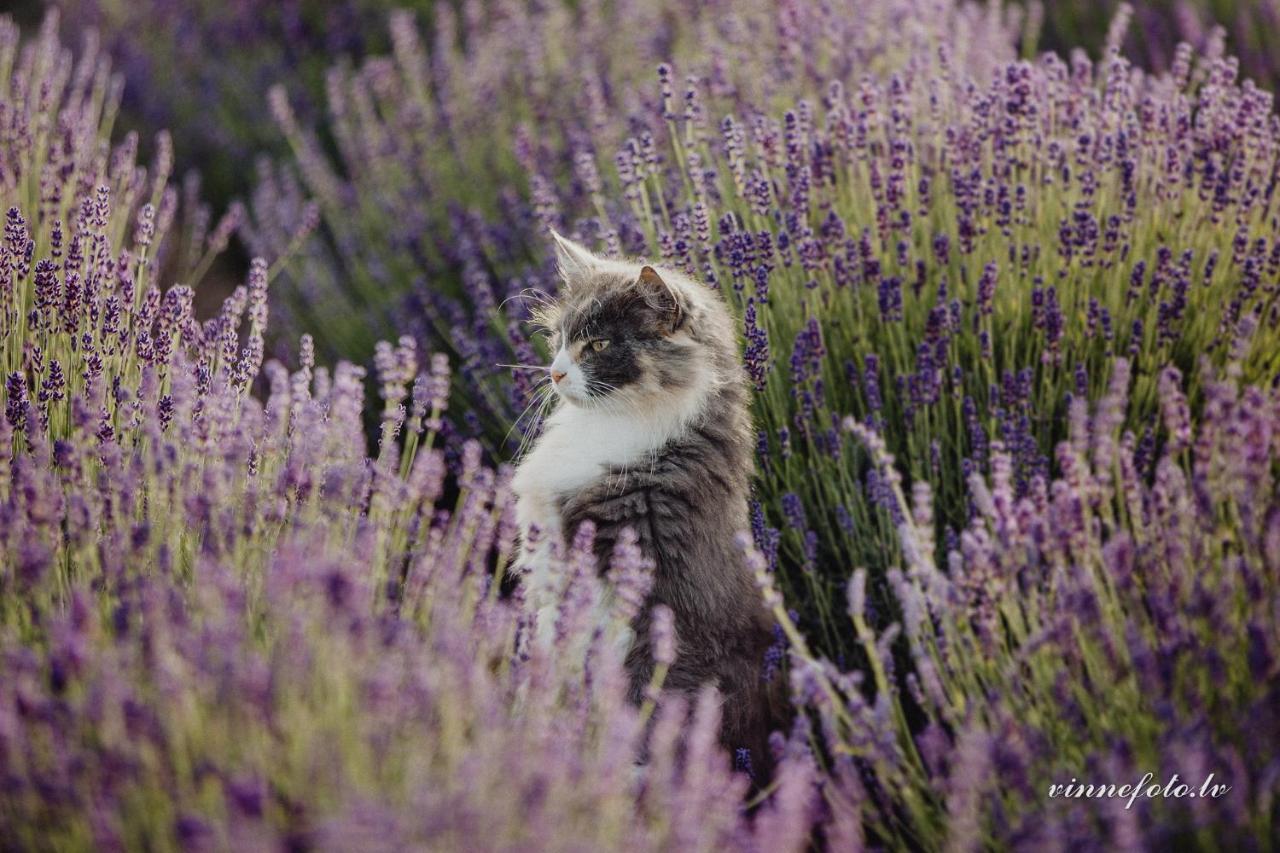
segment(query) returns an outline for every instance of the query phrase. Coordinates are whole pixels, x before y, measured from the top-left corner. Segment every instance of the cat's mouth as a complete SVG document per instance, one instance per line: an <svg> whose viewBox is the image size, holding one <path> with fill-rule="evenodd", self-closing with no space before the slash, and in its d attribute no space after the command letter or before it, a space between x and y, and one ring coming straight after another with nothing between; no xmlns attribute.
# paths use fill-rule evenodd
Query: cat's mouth
<svg viewBox="0 0 1280 853"><path fill-rule="evenodd" d="M555 385L555 390L559 397L570 403L582 407L588 407L592 401L590 396L573 387L567 382L562 382Z"/></svg>
<svg viewBox="0 0 1280 853"><path fill-rule="evenodd" d="M590 389L585 389L580 385L566 382L555 386L555 390L561 399L579 409L592 410L602 409L607 410L616 406L621 398L615 393L606 393Z"/></svg>

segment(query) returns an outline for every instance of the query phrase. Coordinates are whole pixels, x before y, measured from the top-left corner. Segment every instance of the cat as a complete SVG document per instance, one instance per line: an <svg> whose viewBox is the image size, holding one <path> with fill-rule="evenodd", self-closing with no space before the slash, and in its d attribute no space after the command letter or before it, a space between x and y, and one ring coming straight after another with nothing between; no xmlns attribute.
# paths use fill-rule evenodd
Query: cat
<svg viewBox="0 0 1280 853"><path fill-rule="evenodd" d="M746 381L732 317L717 292L676 271L624 260L599 257L578 243L553 233L562 287L558 298L538 311L555 355L548 369L558 400L539 437L518 465L513 482L523 543L521 561L529 606L542 610L538 629L546 631L555 605L545 591L555 587L554 542L562 546L584 520L596 524L595 553L603 570L621 531L630 527L655 569L650 596L634 621L626 661L631 702L639 703L655 669L649 632L652 607L662 603L674 612L677 654L663 688L692 694L713 683L723 697L721 743L762 777L771 765L768 743L776 690L762 676L765 653L773 639L772 623L734 537L749 526L748 503L754 451Z"/></svg>

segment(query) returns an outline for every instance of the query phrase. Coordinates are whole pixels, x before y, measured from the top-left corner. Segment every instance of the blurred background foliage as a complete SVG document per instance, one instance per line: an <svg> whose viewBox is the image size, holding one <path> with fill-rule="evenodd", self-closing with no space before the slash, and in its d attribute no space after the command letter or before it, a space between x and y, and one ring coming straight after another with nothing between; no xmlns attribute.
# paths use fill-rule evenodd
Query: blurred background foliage
<svg viewBox="0 0 1280 853"><path fill-rule="evenodd" d="M8 10L20 26L34 27L51 7L62 11L64 33L71 43L96 31L126 84L115 133L139 132L140 155L151 157L154 135L162 128L173 133L176 175L199 172L199 196L218 212L262 188L265 163L290 159L290 144L271 112L267 94L274 85L285 91L296 124L310 133L320 153L339 160L329 100L342 79L392 52L391 12L405 9L427 45L433 45L441 15L458 22L451 32L457 50L471 52L465 42L495 4L450 0L436 13L434 0L290 0L266 4L237 0L16 0ZM1168 71L1178 43L1186 40L1197 54L1227 53L1239 57L1241 75L1274 92L1280 76L1280 0L1141 0L1133 5L1133 24L1124 31L1122 51L1140 67L1156 72ZM315 313L285 328L314 327L322 353L370 363L373 340L402 331L403 299L426 270L389 266L373 281L362 284L363 273L341 268L343 246L320 261L295 260L293 280L324 277L318 266L334 267L353 293L375 289L382 295L372 306L355 299L361 316L345 311L345 322L317 323ZM527 180L511 152L512 124L530 120L541 129L548 125L545 106L530 102L524 115L505 108L501 127L471 127L466 147L470 155L440 189L440 211L448 202L456 211L479 207L488 215L509 205L502 191L528 192ZM1023 55L1080 48L1099 59L1121 2L1033 2L1003 4L1025 12L1020 26ZM619 41L604 79L628 86L649 78L652 55L697 57L699 42L676 43L698 27L678 17L698 18L698 3L685 12L669 11L649 22L649 30ZM249 250L235 242L210 271L196 310L209 313L246 273ZM446 262L429 270L434 287L461 292L462 271ZM594 3L604 18L624 16L631 3ZM430 153L443 170L458 148ZM292 299L294 312L308 313L303 299ZM579 3L547 4L575 11Z"/></svg>
<svg viewBox="0 0 1280 853"><path fill-rule="evenodd" d="M286 157L289 146L271 117L266 94L272 85L283 86L300 123L316 129L318 142L332 153L335 146L326 121L326 82L335 67L357 68L366 58L388 54L392 45L387 21L392 10L408 9L430 39L435 0L287 0L265 4L241 0L14 0L7 10L21 27L33 28L50 8L63 10L63 28L70 42L96 31L126 84L116 132L138 131L141 155L149 156L156 131L167 128L174 136L177 175L199 171L201 197L218 211L250 195L258 182L257 157ZM1239 58L1242 75L1275 92L1280 72L1280 0L1141 0L1133 4L1135 23L1125 34L1122 51L1140 66L1157 72L1169 69L1177 43L1186 41L1198 52L1214 49L1213 41L1224 36L1226 52ZM1100 56L1120 0L1037 0L1010 4L1027 8L1022 40L1023 52L1086 50L1095 58ZM212 271L208 291L220 298L247 272L248 253L234 243ZM330 342L330 355L367 361L376 335L347 334ZM474 16L484 3L448 2L457 16ZM490 181L471 187L480 198L499 183ZM221 303L209 298L208 310Z"/></svg>
<svg viewBox="0 0 1280 853"><path fill-rule="evenodd" d="M394 9L411 9L422 23L430 22L433 0L290 0L268 3L233 0L16 0L8 11L20 26L33 27L50 7L62 8L67 35L96 28L126 81L119 127L138 130L145 140L164 127L174 132L179 174L190 168L200 169L204 182L204 198L217 206L248 194L253 182L252 157L260 152L284 153L283 139L268 117L266 92L272 84L285 84L301 117L312 124L323 115L326 71L337 62L355 63L391 49L386 17ZM1156 72L1168 69L1180 40L1204 50L1218 25L1224 27L1227 51L1240 59L1242 75L1275 92L1280 70L1280 0L1141 0L1133 4L1135 19L1123 42L1124 53L1140 65ZM1099 57L1120 0L1057 0L1025 4L1031 11L1025 46L1065 53L1078 46Z"/></svg>
<svg viewBox="0 0 1280 853"><path fill-rule="evenodd" d="M45 7L61 8L68 36L96 30L126 83L118 128L122 131L136 130L146 140L162 127L174 132L179 173L198 168L203 180L203 195L211 204L223 206L248 193L253 182L252 158L262 153L284 154L281 135L269 119L265 94L272 84L283 83L289 87L301 116L314 122L323 115L325 71L336 62L385 52L390 48L386 19L391 8L430 11L432 0L285 0L267 3L240 0L58 0L42 3L26 1L18 16L36 24Z"/></svg>
<svg viewBox="0 0 1280 853"><path fill-rule="evenodd" d="M1218 36L1214 31L1221 26L1226 52L1239 58L1241 77L1253 79L1260 87L1274 92L1280 79L1280 2L1276 0L1140 0L1132 4L1134 20L1123 42L1124 53L1140 65L1154 71L1167 70L1173 62L1177 43L1183 40L1198 50L1207 50ZM1109 27L1122 3L1118 0L1056 0L1043 4L1040 48L1064 52L1080 45L1095 49L1104 44Z"/></svg>

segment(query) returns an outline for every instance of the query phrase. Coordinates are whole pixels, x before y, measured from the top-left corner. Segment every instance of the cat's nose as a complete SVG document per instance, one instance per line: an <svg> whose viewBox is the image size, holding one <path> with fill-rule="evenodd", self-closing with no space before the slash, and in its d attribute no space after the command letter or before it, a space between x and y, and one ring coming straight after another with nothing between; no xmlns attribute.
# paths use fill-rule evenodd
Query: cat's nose
<svg viewBox="0 0 1280 853"><path fill-rule="evenodd" d="M551 377L554 383L558 384L566 375L566 373L561 371L552 369L550 372Z"/></svg>

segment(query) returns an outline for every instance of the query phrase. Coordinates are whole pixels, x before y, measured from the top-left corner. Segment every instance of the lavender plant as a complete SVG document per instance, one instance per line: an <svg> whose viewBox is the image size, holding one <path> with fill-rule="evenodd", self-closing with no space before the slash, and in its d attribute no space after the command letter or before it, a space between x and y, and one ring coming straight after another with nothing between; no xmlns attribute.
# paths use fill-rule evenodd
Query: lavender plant
<svg viewBox="0 0 1280 853"><path fill-rule="evenodd" d="M651 764L639 775L632 766L651 706L631 708L619 655L582 621L599 593L587 538L565 560L576 570L575 596L560 611L561 640L553 650L530 647L518 603L498 600L490 564L508 558L513 528L505 474L479 467L479 446L471 445L456 472L462 493L455 507L437 503L447 466L440 449L399 450L389 437L378 459L364 458L359 369L342 364L331 374L304 358L296 373L268 362L274 389L264 406L243 390L256 365L250 349L227 367L183 349L164 366L165 381L138 388L139 421L106 437L94 418L50 449L34 414L17 420L19 449L6 476L4 659L7 677L1 692L4 825L17 843L94 847L447 847L616 846L717 848L748 843L778 819L747 827L738 811L747 781L715 747L719 710L708 698L692 709L666 702L657 713ZM613 567L618 585L642 591L647 567L625 552ZM382 389L391 397L407 394L402 376L413 371L412 348L402 347ZM808 834L806 822L793 820L767 838L794 850ZM690 752L675 760L675 736L688 730ZM802 767L790 796L811 797ZM439 399L414 402L438 416ZM431 421L414 413L410 435ZM6 403L17 408L23 395L11 389Z"/></svg>
<svg viewBox="0 0 1280 853"><path fill-rule="evenodd" d="M271 93L272 111L294 154L292 165L264 166L245 232L253 251L275 253L296 227L305 197L317 199L324 225L282 282L280 303L292 322L315 333L322 349L366 360L378 335L413 333L423 345L450 350L461 374L468 424L493 450L508 452L520 443L510 424L526 404L527 384L493 368L496 363L531 360L538 345L517 322L527 319L531 292L556 287L545 250L549 226L569 227L579 212L617 208L626 193L611 178L620 145L627 169L658 187L666 134L651 86L641 84L660 62L680 56L709 84L692 108L731 110L778 103L821 89L828 79L896 68L914 52L928 52L948 28L959 35L953 61L985 77L1000 58L1011 59L1015 23L996 12L935 2L927 13L909 1L871 4L856 18L839 9L788 8L763 0L729 4L637 3L527 6L521 3L471 4L459 16L449 4L436 8L425 36L406 12L390 16L393 55L330 71L327 88L330 121L317 131L294 113L294 94L281 86ZM638 252L635 233L618 232L608 246ZM324 139L335 139L337 157L328 154Z"/></svg>
<svg viewBox="0 0 1280 853"><path fill-rule="evenodd" d="M849 562L871 566L876 586L896 549L897 512L874 465L838 428L847 415L881 432L910 482L929 482L936 497L940 544L955 538L974 513L969 475L989 472L994 442L1012 454L1016 495L1057 471L1053 455L1073 399L1098 400L1119 357L1127 358L1136 381L1122 423L1140 437L1141 471L1150 477L1158 450L1156 388L1164 367L1178 367L1193 411L1203 405L1196 359L1205 354L1218 366L1236 349L1245 381L1269 382L1280 372L1276 277L1280 269L1274 205L1277 123L1271 96L1237 77L1235 59L1182 47L1168 73L1144 74L1118 53L1126 21L1118 19L1100 63L1081 53L1016 60L1017 22L964 4L885 2L861 5L861 18L816 5L752 4L711 19L678 15L655 79L647 85L618 84L597 30L648 32L617 19L577 18L571 71L541 57L566 55L562 9L540 17L499 11L461 55L445 44L425 54L404 17L394 20L396 59L371 63L332 92L343 156L333 165L276 98L306 189L323 199L329 243L313 245L297 280L308 302L360 317L403 282L426 276L409 301L393 303L401 329L454 348L467 381L469 424L497 446L528 401L528 383L492 365L539 361L538 344L520 324L529 291L556 287L539 246L552 226L607 251L644 255L684 269L725 292L740 313L760 432L760 498L755 537L831 650L849 650L849 638L834 628ZM513 166L484 146L464 146L480 123L510 140L513 162L528 181L526 202L503 195L497 213L455 210L438 224L424 221L444 169L500 175ZM262 200L305 197L297 186L278 193L267 184ZM500 87L514 84L510 108L495 111ZM512 53L509 25L526 34ZM447 85L463 72L475 87ZM693 36L701 59L682 51Z"/></svg>
<svg viewBox="0 0 1280 853"><path fill-rule="evenodd" d="M710 692L690 704L672 698L631 707L615 634L642 603L650 571L633 542L623 542L610 569L614 624L596 624L601 595L588 529L563 558L575 581L557 613L555 648L534 647L522 605L498 596L515 531L508 470L484 468L478 443L466 443L455 460L436 442L450 387L448 363L437 357L422 371L412 339L379 347L377 380L385 411L378 453L366 456L362 367L316 365L311 339L301 339L295 371L264 358L269 268L261 258L212 320L196 320L188 287L157 288L148 277L147 259L164 232L139 194L169 192L132 165L132 142L108 149L104 80L82 90L51 26L21 51L8 24L0 28L0 113L31 134L6 143L1 199L8 210L0 258L4 383L0 443L0 815L5 846L77 849L468 847L511 849L582 847L801 849L809 835L813 763L791 762L770 802L749 822L740 806L750 781L717 746L719 706ZM659 614L655 647L670 661L676 640ZM457 500L441 500L448 478ZM650 760L635 768L643 743Z"/></svg>
<svg viewBox="0 0 1280 853"><path fill-rule="evenodd" d="M765 559L752 550L760 580L792 644L797 696L813 710L813 737L830 751L822 783L833 836L851 849L871 839L913 849L1265 849L1276 832L1277 755L1271 745L1279 739L1276 597L1280 586L1280 393L1241 384L1238 362L1218 374L1204 366L1205 414L1194 425L1176 368L1165 368L1158 381L1164 447L1147 479L1139 440L1121 424L1134 379L1127 360L1118 359L1105 395L1092 412L1081 397L1071 403L1069 436L1054 450L1064 476L1051 482L1037 476L1026 495L1018 497L1014 456L1000 444L993 445L991 475L971 475L975 512L942 563L934 561L932 490L919 480L908 496L880 434L851 418L844 425L871 453L898 516L904 562L887 576L901 618L880 629L863 567L849 580L846 614L868 665L844 673L811 649L781 604ZM1050 794L1077 778L1112 794ZM1201 782L1212 774L1231 790L1210 801ZM1114 792L1147 779L1131 797Z"/></svg>
<svg viewBox="0 0 1280 853"><path fill-rule="evenodd" d="M514 521L505 472L482 468L478 444L468 444L454 472L460 495L452 507L439 501L448 467L443 450L431 446L448 385L439 362L409 397L417 352L407 339L394 349L379 379L388 414L378 457L364 456L362 370L346 363L331 372L313 364L306 338L294 373L273 361L263 366L272 390L264 403L248 393L261 364L265 263L254 261L247 294L232 296L206 344L175 338L163 358L135 317L116 373L87 377L82 389L38 407L23 371L9 374L0 444L4 451L0 650L7 676L0 690L0 763L6 783L0 806L9 839L22 846L190 848L418 846L508 848L557 846L719 849L727 844L798 850L809 832L804 815L769 816L749 826L739 812L748 781L717 748L719 708L708 694L693 708L676 700L632 708L619 651L591 621L600 595L588 531L565 558L576 580L558 615L556 648L534 647L520 602L498 600L496 580L512 551ZM616 588L642 597L649 567L624 547L610 574ZM799 762L783 781L788 798L811 799L809 766ZM651 715L655 720L645 772L632 769ZM236 352L235 334L247 307L248 345Z"/></svg>
<svg viewBox="0 0 1280 853"><path fill-rule="evenodd" d="M1280 27L1280 5L1273 0L1150 0L1128 4L1135 22L1122 43L1125 53L1147 67L1165 71L1175 61L1178 43L1184 41L1199 49L1214 53L1225 52L1239 57L1242 76L1250 77L1261 87L1273 92L1280 83L1280 43L1275 39ZM1059 49L1083 44L1100 49L1105 44L1109 20L1126 3L1095 3L1055 2L1040 4L1043 23L1042 45Z"/></svg>
<svg viewBox="0 0 1280 853"><path fill-rule="evenodd" d="M363 432L365 369L346 362L326 369L306 335L287 366L266 353L273 262L254 260L245 285L202 322L190 288L158 281L154 259L174 245L166 160L141 170L131 136L111 147L114 84L97 58L63 51L50 24L28 45L0 23L0 205L7 213L0 249L0 662L0 825L16 847L157 848L806 849L1151 848L1264 849L1275 835L1280 664L1280 396L1276 381L1275 114L1255 87L1234 85L1224 58L1155 79L1133 71L1113 50L1101 70L980 51L959 65L944 30L993 20L941 4L913 32L930 51L883 59L885 72L805 106L806 62L838 62L838 52L758 56L778 77L743 72L760 86L713 135L712 115L731 95L666 99L667 66L619 144L637 159L573 151L571 134L538 136L539 205L513 210L509 233L532 242L548 217L582 237L688 267L740 308L765 450L757 525L741 542L781 630L761 675L777 678L787 657L796 723L775 737L778 774L747 811L750 759L720 752L715 694L684 703L654 685L639 708L629 705L613 635L643 603L649 568L626 540L606 568L592 564L589 527L561 555L567 583L550 650L531 643L528 617L501 584L514 543L508 471L446 419L488 363L466 347L534 348L497 296L548 281L531 242L500 257L481 213L454 214L483 241L454 248L473 268L441 324L471 361L462 383L411 335L371 346L381 423L371 455ZM266 170L252 228L274 247L305 244L303 269L326 270L338 231L322 197L329 249L306 238L305 192L288 175ZM1048 786L1073 780L1132 785L1146 773L1196 784L1210 773L1232 789L1220 798L1050 796ZM782 44L812 45L831 19L796 11ZM659 613L654 647L668 659L679 643ZM195 271L220 239L184 239ZM521 392L491 378L495 414ZM904 23L912 3L868 13ZM372 246L355 241L344 259L356 269ZM584 176L554 194L556 168ZM492 293L469 310L460 295Z"/></svg>
<svg viewBox="0 0 1280 853"><path fill-rule="evenodd" d="M361 57L390 48L384 24L387 12L396 5L431 9L430 1L389 4L380 0L291 0L267 4L150 0L122 3L105 0L57 0L43 5L60 10L73 35L98 38L126 81L119 117L124 128L146 134L165 127L174 131L180 174L195 168L203 177L206 197L221 206L249 193L255 173L245 165L264 150L279 153L283 147L266 116L266 91L275 81L289 80L301 110L314 119L322 115L325 70L339 57Z"/></svg>

